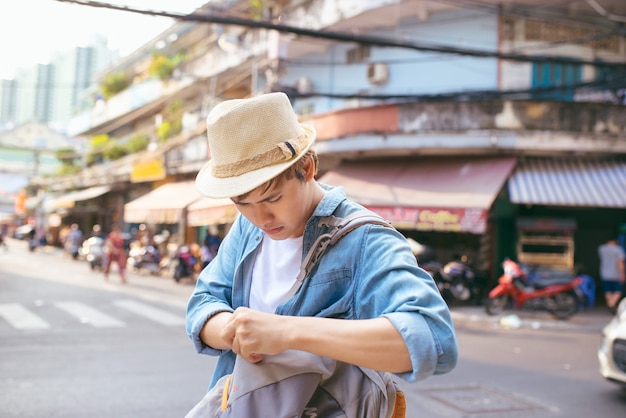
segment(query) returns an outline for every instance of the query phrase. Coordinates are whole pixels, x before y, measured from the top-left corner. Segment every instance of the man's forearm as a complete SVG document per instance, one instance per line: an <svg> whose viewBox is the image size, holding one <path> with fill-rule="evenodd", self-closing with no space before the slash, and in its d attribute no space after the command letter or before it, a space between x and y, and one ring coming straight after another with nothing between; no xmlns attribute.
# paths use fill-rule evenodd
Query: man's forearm
<svg viewBox="0 0 626 418"><path fill-rule="evenodd" d="M399 373L410 372L412 368L409 352L401 335L387 318L380 318L365 320L349 320L306 317L286 317L291 321L290 344L291 348L310 352L319 355L380 371Z"/></svg>
<svg viewBox="0 0 626 418"><path fill-rule="evenodd" d="M231 312L221 312L211 317L203 326L200 333L200 337L204 344L218 350L231 349L230 344L221 338L221 332L225 325L229 321L232 314Z"/></svg>

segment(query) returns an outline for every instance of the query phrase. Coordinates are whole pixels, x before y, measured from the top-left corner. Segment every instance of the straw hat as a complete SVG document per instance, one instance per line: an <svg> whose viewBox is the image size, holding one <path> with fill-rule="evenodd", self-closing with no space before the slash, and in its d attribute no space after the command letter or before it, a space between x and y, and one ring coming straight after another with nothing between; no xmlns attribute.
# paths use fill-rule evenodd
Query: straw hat
<svg viewBox="0 0 626 418"><path fill-rule="evenodd" d="M253 98L228 100L215 106L207 117L207 133L210 159L199 172L196 178L196 187L202 195L212 198L228 198L245 194L280 174L292 165L309 150L314 142L316 134L313 127L299 123L286 94L280 92L261 95Z"/></svg>

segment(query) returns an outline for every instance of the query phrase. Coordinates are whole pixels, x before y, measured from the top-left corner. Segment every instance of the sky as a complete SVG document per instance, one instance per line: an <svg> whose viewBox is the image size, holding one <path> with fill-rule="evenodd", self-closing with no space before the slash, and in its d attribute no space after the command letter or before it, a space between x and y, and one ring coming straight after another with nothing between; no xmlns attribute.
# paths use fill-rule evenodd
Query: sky
<svg viewBox="0 0 626 418"><path fill-rule="evenodd" d="M168 18L142 15L135 13L91 7L70 3L64 3L53 0L13 0L3 1L0 7L0 79L12 79L19 68L29 68L38 63L48 63L55 54L71 50L75 47L87 45L94 34L103 34L109 41L109 48L120 51L121 56L127 55L172 25L174 21ZM142 9L189 13L210 0L98 0L108 3Z"/></svg>

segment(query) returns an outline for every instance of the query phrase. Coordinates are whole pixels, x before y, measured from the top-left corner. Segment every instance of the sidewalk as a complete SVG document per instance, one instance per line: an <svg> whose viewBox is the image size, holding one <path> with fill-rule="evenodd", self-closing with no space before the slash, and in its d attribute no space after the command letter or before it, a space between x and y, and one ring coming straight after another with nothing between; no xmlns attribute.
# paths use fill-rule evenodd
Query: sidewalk
<svg viewBox="0 0 626 418"><path fill-rule="evenodd" d="M45 267L49 274L43 275L39 278L59 282L131 295L175 306L185 309L190 295L193 291L195 283L192 279L186 278L176 283L172 277L136 272L131 269L127 269L128 284L121 285L116 265L113 266L109 281L105 281L101 269L91 270L88 263L84 259L73 260L62 248L51 246L38 246L34 252L28 252L28 241L9 238L8 243L10 249L6 252L0 249L0 257L10 257L10 262L4 262L1 267L6 271L17 273L21 272L25 266L39 268ZM64 274L57 274L60 270Z"/></svg>
<svg viewBox="0 0 626 418"><path fill-rule="evenodd" d="M604 306L585 308L567 320L559 320L554 318L548 313L544 311L534 311L522 309L518 310L512 309L506 310L502 315L491 316L486 313L484 306L451 306L450 309L456 328L476 328L496 330L515 329L553 330L560 331L572 330L595 333L600 333L605 325L609 323L613 316Z"/></svg>

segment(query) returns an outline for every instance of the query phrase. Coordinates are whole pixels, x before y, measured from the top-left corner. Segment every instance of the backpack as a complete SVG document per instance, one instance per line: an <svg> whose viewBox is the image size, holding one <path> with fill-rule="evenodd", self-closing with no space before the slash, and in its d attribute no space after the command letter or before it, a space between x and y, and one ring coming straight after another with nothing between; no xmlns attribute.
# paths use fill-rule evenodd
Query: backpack
<svg viewBox="0 0 626 418"><path fill-rule="evenodd" d="M250 363L237 355L232 373L219 379L216 384L184 418L391 418L404 418L406 414L406 398L389 373L375 371L302 351L288 350L273 356L266 356L260 363ZM390 227L389 222L372 212L366 210L353 213L345 218L332 216L320 218L319 226L331 227L328 232L319 236L304 259L296 282L286 295L284 301L294 296L315 264L330 245L334 245L343 235L366 223L373 223Z"/></svg>

